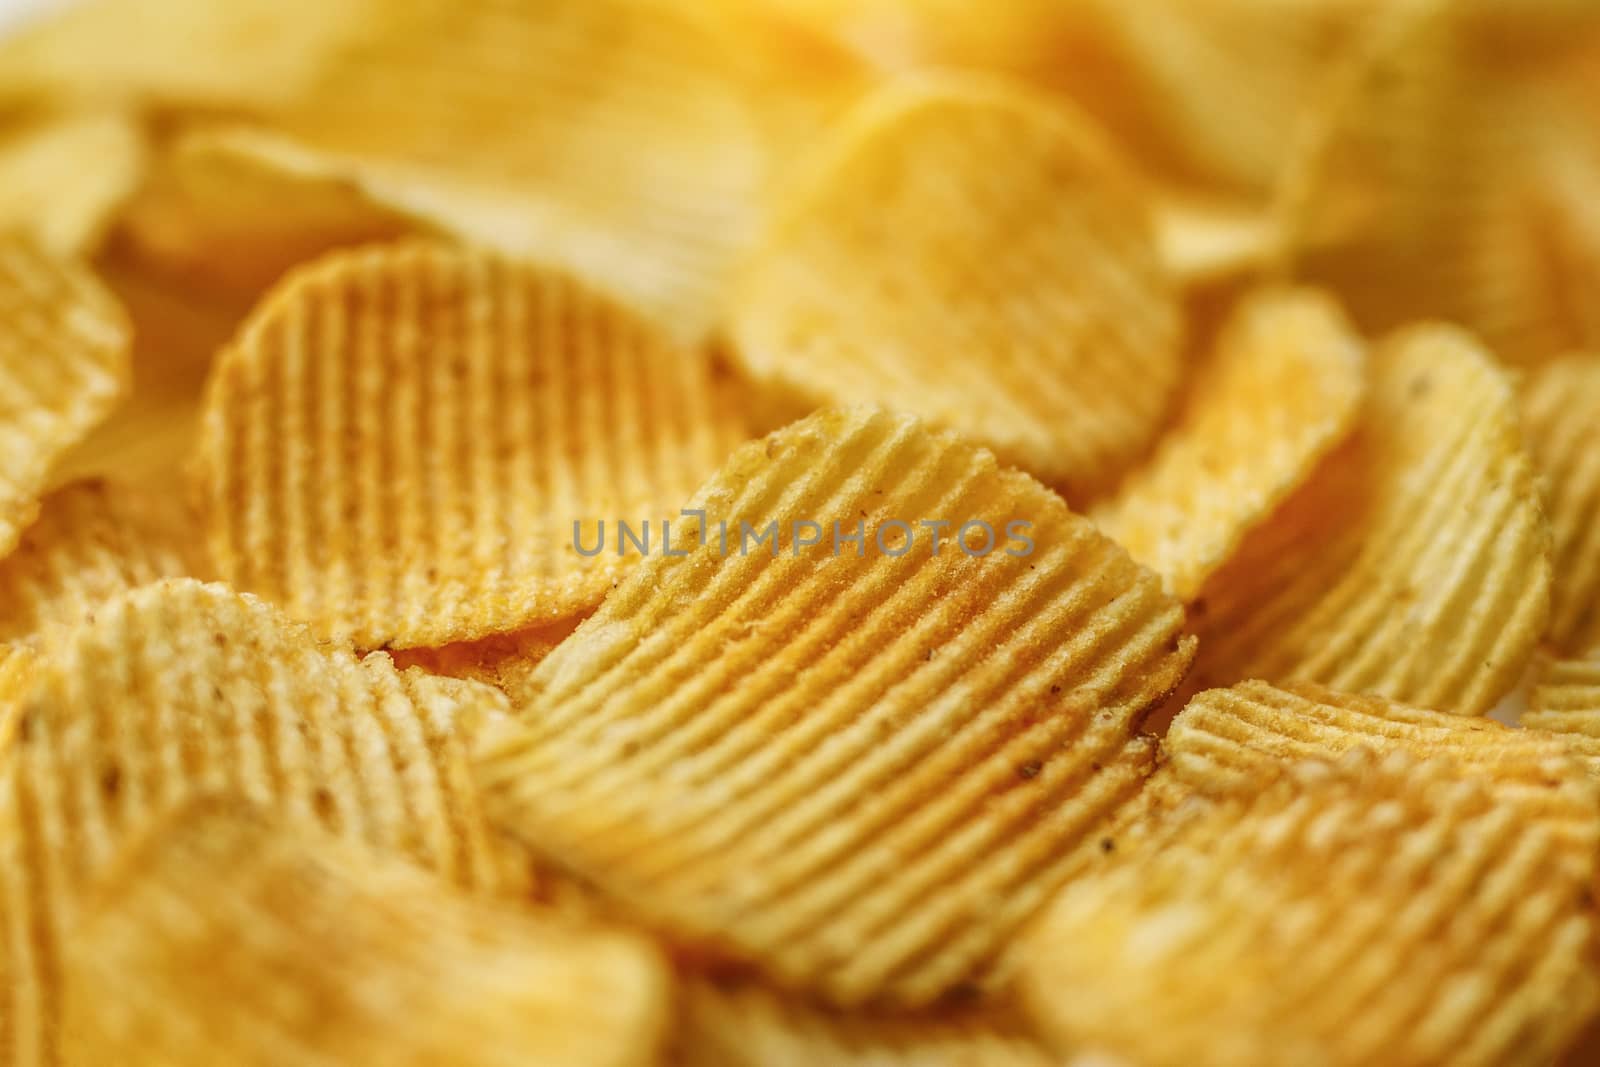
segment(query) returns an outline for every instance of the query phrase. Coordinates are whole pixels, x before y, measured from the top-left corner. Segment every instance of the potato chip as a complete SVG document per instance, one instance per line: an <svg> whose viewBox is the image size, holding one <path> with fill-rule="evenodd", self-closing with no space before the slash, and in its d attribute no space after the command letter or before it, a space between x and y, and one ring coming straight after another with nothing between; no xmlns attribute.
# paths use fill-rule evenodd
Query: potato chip
<svg viewBox="0 0 1600 1067"><path fill-rule="evenodd" d="M1545 639L1566 652L1579 653L1600 643L1600 522L1595 521L1600 514L1600 356L1577 356L1546 366L1530 377L1522 396L1523 425L1535 464L1544 480L1544 502L1553 532L1553 574L1551 619Z"/></svg>
<svg viewBox="0 0 1600 1067"><path fill-rule="evenodd" d="M37 664L37 654L28 647L0 643L0 759L4 759L4 754L14 735L17 721L20 715L22 699L31 684Z"/></svg>
<svg viewBox="0 0 1600 1067"><path fill-rule="evenodd" d="M1600 650L1583 657L1568 659L1546 658L1540 663L1528 708L1518 720L1523 726L1568 735L1575 734L1600 740Z"/></svg>
<svg viewBox="0 0 1600 1067"><path fill-rule="evenodd" d="M1365 350L1334 301L1313 290L1267 289L1253 294L1238 308L1216 342L1213 355L1191 389L1177 427L1164 437L1154 456L1091 514L1103 530L1165 579L1168 589L1181 599L1193 599L1209 576L1231 556L1245 535L1267 517L1349 433L1358 417L1365 388Z"/></svg>
<svg viewBox="0 0 1600 1067"><path fill-rule="evenodd" d="M1596 925L1587 890L1594 882L1600 820L1592 820L1586 842L1573 841L1547 824L1540 807L1491 793L1444 762L1424 763L1397 751L1379 761L1359 749L1337 765L1303 764L1276 785L1229 802L1183 809L1138 848L1121 849L1064 889L1032 936L1021 988L1035 1015L1064 1046L1103 1049L1145 1067L1243 1067L1317 1063L1330 1067L1547 1064L1600 1006L1600 982L1589 958Z"/></svg>
<svg viewBox="0 0 1600 1067"><path fill-rule="evenodd" d="M1550 579L1549 536L1532 467L1523 450L1509 378L1470 337L1448 326L1426 326L1403 332L1373 351L1371 388L1353 441L1331 455L1272 519L1252 532L1224 566L1212 575L1190 610L1202 640L1194 677L1202 687L1223 686L1254 677L1274 682L1313 681L1347 692L1374 694L1436 710L1465 714L1486 713L1520 676L1547 621Z"/></svg>
<svg viewBox="0 0 1600 1067"><path fill-rule="evenodd" d="M1159 262L1148 212L1129 186L1134 180L1087 122L1047 99L987 82L950 78L893 86L863 102L835 129L762 238L732 302L730 328L734 361L778 411L799 414L830 404L871 403L908 411L965 434L1077 499L1102 488L1150 443L1168 412L1181 373L1180 324L1175 288Z"/></svg>
<svg viewBox="0 0 1600 1067"><path fill-rule="evenodd" d="M690 503L684 556L651 555L510 696L519 723L483 734L477 771L494 818L558 866L573 871L691 953L748 961L780 982L847 1006L872 1001L917 1007L969 982L984 982L1019 926L1074 870L1076 847L1144 780L1153 755L1148 739L1129 740L1142 715L1176 685L1193 653L1179 605L1160 591L1158 580L1028 475L1000 468L992 454L907 416L853 409L825 412L742 448Z"/></svg>
<svg viewBox="0 0 1600 1067"><path fill-rule="evenodd" d="M136 846L105 878L62 952L66 1012L62 1061L67 1064L146 1063L199 1067L218 1064L395 1065L593 1065L599 1067L654 1064L668 1017L669 972L650 946L626 935L574 930L521 909L469 897L406 864L270 822L226 804L189 805L166 826Z"/></svg>
<svg viewBox="0 0 1600 1067"><path fill-rule="evenodd" d="M479 253L418 242L340 253L296 272L259 308L219 357L209 389L193 482L205 514L209 547L221 578L276 602L325 636L366 649L434 647L573 618L591 609L639 556L625 553L615 524L667 520L744 434L719 402L706 361L671 344L620 305L560 274ZM588 550L611 527L618 552Z"/></svg>
<svg viewBox="0 0 1600 1067"><path fill-rule="evenodd" d="M127 388L129 374L128 325L115 302L83 267L47 256L19 238L0 238L0 558L9 553L39 510L38 498L46 485L52 464L105 417Z"/></svg>
<svg viewBox="0 0 1600 1067"><path fill-rule="evenodd" d="M0 140L0 229L22 231L41 248L58 255L91 254L100 244L118 210L134 192L144 175L146 149L142 130L128 115L110 112L73 114L41 120Z"/></svg>
<svg viewBox="0 0 1600 1067"><path fill-rule="evenodd" d="M124 591L168 577L181 577L193 573L184 532L172 526L137 493L98 481L72 483L45 498L39 519L24 533L17 548L0 563L0 642L23 642L58 627L70 627L90 617L99 604Z"/></svg>
<svg viewBox="0 0 1600 1067"><path fill-rule="evenodd" d="M197 791L225 790L404 856L465 887L494 890L497 864L455 733L460 716L504 709L504 698L488 687L396 669L381 653L362 659L318 646L311 634L255 599L189 580L171 580L142 588L103 605L40 665L0 767L0 931L0 983L10 1000L0 1004L0 1059L17 1064L48 1062L60 1003L57 947L86 889L130 835Z"/></svg>
<svg viewBox="0 0 1600 1067"><path fill-rule="evenodd" d="M725 984L693 979L682 984L679 995L680 1015L672 1062L675 1067L1021 1067L1051 1067L1058 1062L1046 1052L1011 1010L989 1007L947 1009L934 1013L889 1014L830 1010L752 983Z"/></svg>

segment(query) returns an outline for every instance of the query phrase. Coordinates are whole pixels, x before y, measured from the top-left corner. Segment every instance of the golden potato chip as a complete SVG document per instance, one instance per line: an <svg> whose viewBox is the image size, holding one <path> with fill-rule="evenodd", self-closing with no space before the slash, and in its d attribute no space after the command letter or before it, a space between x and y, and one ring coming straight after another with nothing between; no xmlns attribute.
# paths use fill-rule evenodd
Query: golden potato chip
<svg viewBox="0 0 1600 1067"><path fill-rule="evenodd" d="M1246 798L1182 809L1146 841L1111 855L1062 891L1032 935L1021 989L1035 1016L1065 1047L1102 1049L1145 1067L1277 1067L1285 1063L1393 1067L1547 1064L1600 1006L1600 984L1590 958L1595 922L1587 891L1594 881L1600 819L1592 820L1586 841L1573 841L1548 825L1540 807L1492 793L1445 762L1425 763L1398 751L1379 761L1360 749L1336 765L1302 763L1277 784Z"/></svg>
<svg viewBox="0 0 1600 1067"><path fill-rule="evenodd" d="M822 146L755 250L731 306L732 358L778 412L800 414L827 404L872 403L911 412L963 433L1077 499L1104 487L1153 440L1169 409L1182 371L1177 293L1158 260L1149 213L1129 185L1134 181L1088 123L1046 98L985 82L954 78L891 86L860 104Z"/></svg>
<svg viewBox="0 0 1600 1067"><path fill-rule="evenodd" d="M21 701L31 683L37 663L37 654L28 647L0 643L0 759L4 759L4 754L15 732L15 727L21 711Z"/></svg>
<svg viewBox="0 0 1600 1067"><path fill-rule="evenodd" d="M41 1062L52 1048L59 1004L58 939L76 915L82 894L130 835L197 791L225 790L395 852L465 887L494 889L498 867L455 734L460 716L505 710L504 697L486 686L395 669L381 653L363 659L319 646L310 633L255 599L189 580L170 580L133 591L98 608L94 620L51 648L22 704L14 739L0 760L0 956L0 983L9 1000L0 1004L0 1059L17 1064Z"/></svg>
<svg viewBox="0 0 1600 1067"><path fill-rule="evenodd" d="M63 949L63 1064L158 1063L175 1067L216 1065L505 1065L552 1064L603 1067L654 1065L668 1017L669 973L651 946L626 935L574 930L527 911L466 896L413 867L298 829L277 826L230 804L189 805L160 830L138 844L107 874Z"/></svg>
<svg viewBox="0 0 1600 1067"><path fill-rule="evenodd" d="M1214 352L1191 389L1178 425L1163 438L1154 456L1091 514L1102 530L1163 577L1169 590L1183 600L1196 596L1209 576L1230 557L1246 534L1267 517L1349 433L1358 416L1365 387L1364 347L1333 300L1312 290L1266 289L1253 294L1238 308L1216 342Z"/></svg>
<svg viewBox="0 0 1600 1067"><path fill-rule="evenodd" d="M1507 376L1470 337L1450 327L1428 326L1402 332L1372 352L1372 385L1354 439L1330 456L1273 518L1252 532L1224 566L1213 574L1190 609L1202 641L1194 678L1204 688L1254 678L1275 682L1306 681L1454 713L1486 713L1522 672L1547 621L1550 580L1549 535L1532 466L1522 448L1513 392Z"/></svg>
<svg viewBox="0 0 1600 1067"><path fill-rule="evenodd" d="M90 254L99 246L116 212L134 192L144 175L146 149L142 130L128 115L110 112L74 114L44 119L0 140L0 229L22 231L44 250L60 255Z"/></svg>
<svg viewBox="0 0 1600 1067"><path fill-rule="evenodd" d="M1521 715L1519 722L1526 727L1569 735L1580 735L1600 741L1600 651L1584 657L1569 659L1544 658L1539 665L1528 709Z"/></svg>
<svg viewBox="0 0 1600 1067"><path fill-rule="evenodd" d="M0 563L0 642L23 642L56 627L70 627L91 617L97 605L124 591L168 577L182 577L192 573L184 531L173 527L137 493L98 481L76 482L45 497L39 518L25 531L17 548Z"/></svg>
<svg viewBox="0 0 1600 1067"><path fill-rule="evenodd" d="M684 981L679 992L679 1019L671 1062L674 1067L1005 1067L1049 1067L1057 1063L1010 1010L991 1007L943 1009L930 1013L885 1014L827 1009L752 983L725 985L702 980Z"/></svg>
<svg viewBox="0 0 1600 1067"><path fill-rule="evenodd" d="M0 238L0 558L7 554L38 513L40 497L55 461L105 417L127 388L129 373L128 325L115 302L85 269L68 261L53 259L18 238Z"/></svg>
<svg viewBox="0 0 1600 1067"><path fill-rule="evenodd" d="M742 448L691 502L683 555L651 555L510 695L517 723L486 731L474 754L492 817L558 866L572 871L687 950L751 963L783 984L846 1005L874 1001L917 1007L969 982L984 982L1019 926L1074 870L1076 847L1144 780L1153 756L1149 739L1130 739L1142 715L1176 685L1193 653L1180 609L1152 576L1030 476L1000 468L992 454L907 416L857 409L824 412Z"/></svg>
<svg viewBox="0 0 1600 1067"><path fill-rule="evenodd" d="M1577 356L1545 366L1529 378L1522 396L1523 425L1534 461L1544 481L1544 502L1553 532L1553 572L1551 620L1545 639L1567 652L1578 653L1600 644L1600 521L1600 510L1600 356Z"/></svg>
<svg viewBox="0 0 1600 1067"><path fill-rule="evenodd" d="M222 579L272 600L325 636L367 649L433 647L573 618L591 609L640 554L625 554L616 523L660 522L671 516L744 434L718 400L706 360L672 345L620 305L562 275L477 252L419 243L404 243L333 255L291 275L255 313L219 356L210 387L192 483L203 506L212 558ZM609 527L618 551L588 550Z"/></svg>

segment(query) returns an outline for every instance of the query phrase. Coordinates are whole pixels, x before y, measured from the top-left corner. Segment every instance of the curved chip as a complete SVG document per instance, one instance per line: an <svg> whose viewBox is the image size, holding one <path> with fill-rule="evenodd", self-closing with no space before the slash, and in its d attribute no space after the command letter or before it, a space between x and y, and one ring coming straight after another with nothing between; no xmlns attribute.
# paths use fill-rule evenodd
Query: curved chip
<svg viewBox="0 0 1600 1067"><path fill-rule="evenodd" d="M1077 500L1103 488L1150 443L1168 413L1181 374L1180 323L1175 289L1158 260L1150 218L1130 176L1089 123L1049 99L971 79L953 78L893 86L863 101L833 132L768 228L739 285L730 312L731 356L777 411L800 414L826 405L870 403L913 413L970 437Z"/></svg>
<svg viewBox="0 0 1600 1067"><path fill-rule="evenodd" d="M1600 744L1600 651L1584 657L1569 659L1544 659L1539 666L1528 708L1518 721L1525 727L1596 739ZM1590 750L1600 757L1600 748L1592 746Z"/></svg>
<svg viewBox="0 0 1600 1067"><path fill-rule="evenodd" d="M417 242L335 254L289 276L219 355L210 384L192 481L202 505L211 555L221 578L274 601L327 637L366 649L434 647L577 617L593 607L640 553L589 550L606 528L668 519L743 436L736 418L718 398L707 361L666 341L624 308L565 276L473 251Z"/></svg>
<svg viewBox="0 0 1600 1067"><path fill-rule="evenodd" d="M1266 289L1247 297L1220 335L1208 365L1199 372L1177 426L1166 434L1149 462L1134 472L1092 516L1105 532L1163 578L1174 595L1187 600L1197 595L1208 577L1230 557L1249 530L1267 518L1349 432L1358 418L1365 387L1364 348L1333 300L1314 290Z"/></svg>
<svg viewBox="0 0 1600 1067"><path fill-rule="evenodd" d="M1407 330L1373 352L1371 388L1353 441L1331 455L1272 519L1252 532L1224 566L1212 575L1191 609L1202 642L1194 676L1202 687L1223 686L1254 677L1274 682L1307 681L1459 714L1486 713L1520 676L1546 623L1550 588L1549 536L1531 463L1523 451L1511 383L1473 339L1451 327L1431 326Z"/></svg>
<svg viewBox="0 0 1600 1067"><path fill-rule="evenodd" d="M31 684L38 660L36 653L28 647L0 643L0 759L4 759L4 754L12 739L21 712L22 700Z"/></svg>
<svg viewBox="0 0 1600 1067"><path fill-rule="evenodd" d="M654 1064L668 1018L669 971L649 945L629 936L568 927L524 909L465 896L410 866L298 828L275 827L250 810L204 800L187 806L130 851L102 880L63 949L65 1008L64 1063L158 1063L174 1067L376 1064L393 1065L644 1067Z"/></svg>
<svg viewBox="0 0 1600 1067"><path fill-rule="evenodd" d="M46 256L24 240L0 236L0 558L9 552L38 512L39 500L55 461L102 420L128 388L130 330L118 306L86 270L76 264Z"/></svg>
<svg viewBox="0 0 1600 1067"><path fill-rule="evenodd" d="M84 890L127 837L197 791L225 790L402 855L463 886L494 889L497 866L455 734L460 715L505 708L502 696L485 686L396 670L382 654L362 659L318 646L312 635L260 602L218 586L178 579L144 587L105 605L39 666L0 769L0 985L10 993L0 1010L10 1063L30 1063L51 1048L59 1004L57 954L60 932L70 925Z"/></svg>
<svg viewBox="0 0 1600 1067"><path fill-rule="evenodd" d="M846 1005L876 1001L920 1006L967 982L982 982L1022 922L1074 869L1077 845L1145 779L1153 755L1149 739L1130 740L1142 715L1175 687L1193 653L1180 609L1152 576L1034 479L999 466L992 454L905 416L857 409L824 412L742 448L688 508L705 513L684 539L687 555L650 557L510 695L519 723L484 734L477 770L495 821L691 951L738 957L788 985Z"/></svg>
<svg viewBox="0 0 1600 1067"><path fill-rule="evenodd" d="M1360 750L1334 766L1302 763L1281 782L1247 798L1179 810L1145 842L1119 851L1065 889L1033 933L1021 989L1034 1014L1064 1047L1101 1049L1146 1067L1276 1067L1289 1062L1332 1066L1546 1065L1600 1006L1600 985L1589 956L1596 925L1586 891L1594 882L1600 818L1580 842L1549 826L1539 806L1491 793L1449 766L1393 753L1380 762Z"/></svg>
<svg viewBox="0 0 1600 1067"><path fill-rule="evenodd" d="M1545 639L1559 649L1575 654L1600 645L1600 356L1578 356L1548 365L1529 377L1522 395L1523 428L1536 466L1543 478L1545 508L1553 531L1553 576L1551 618Z"/></svg>
<svg viewBox="0 0 1600 1067"><path fill-rule="evenodd" d="M118 209L131 197L144 176L146 148L143 132L131 117L117 113L83 113L50 118L9 134L0 144L0 229L18 230L29 235L38 246L58 255L88 255L98 248Z"/></svg>

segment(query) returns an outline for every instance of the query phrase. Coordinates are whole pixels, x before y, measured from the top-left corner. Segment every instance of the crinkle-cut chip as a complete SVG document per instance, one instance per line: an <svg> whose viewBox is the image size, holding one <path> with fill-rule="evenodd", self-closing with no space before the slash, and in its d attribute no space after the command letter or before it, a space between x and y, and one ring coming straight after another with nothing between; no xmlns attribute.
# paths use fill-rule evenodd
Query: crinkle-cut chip
<svg viewBox="0 0 1600 1067"><path fill-rule="evenodd" d="M894 85L864 100L834 130L780 206L744 272L729 312L732 359L777 408L799 414L827 405L869 403L910 412L964 434L1076 499L1102 489L1150 444L1168 413L1182 372L1177 291L1158 258L1150 217L1130 175L1091 126L1060 103L1003 85L956 76Z"/></svg>
<svg viewBox="0 0 1600 1067"><path fill-rule="evenodd" d="M685 556L651 555L509 696L518 721L479 737L477 774L494 820L686 949L753 965L786 986L845 1005L875 1002L917 1007L968 983L987 983L1017 929L1074 870L1076 846L1143 781L1154 757L1149 739L1131 740L1141 716L1177 685L1194 651L1179 606L1150 574L1038 482L953 435L906 416L856 409L823 412L741 449L687 507L706 514ZM922 523L950 522L935 553L932 529Z"/></svg>
<svg viewBox="0 0 1600 1067"><path fill-rule="evenodd" d="M50 257L22 238L0 235L0 558L14 547L23 529L34 520L54 462L106 416L127 389L129 374L129 327L118 305L86 269L73 262Z"/></svg>
<svg viewBox="0 0 1600 1067"><path fill-rule="evenodd" d="M396 665L401 669L416 665L434 674L480 682L504 689L520 688L542 660L570 635L581 620L573 619L482 639L429 648L399 650L392 654Z"/></svg>
<svg viewBox="0 0 1600 1067"><path fill-rule="evenodd" d="M1549 826L1540 807L1493 793L1446 761L1426 763L1396 751L1379 761L1359 750L1336 764L1300 764L1275 785L1228 802L1184 808L1137 848L1121 849L1062 891L1031 936L1021 983L1024 999L1041 1025L1066 1047L1103 1049L1145 1067L1269 1067L1298 1062L1340 1067L1506 1066L1547 1064L1600 1007L1600 985L1590 959L1595 922L1587 891L1594 881L1600 819L1582 843Z"/></svg>
<svg viewBox="0 0 1600 1067"><path fill-rule="evenodd" d="M1523 726L1565 734L1576 734L1600 740L1600 649L1585 656L1571 659L1543 658L1538 667L1528 708L1518 720Z"/></svg>
<svg viewBox="0 0 1600 1067"><path fill-rule="evenodd" d="M14 552L0 561L0 642L36 641L55 628L72 627L89 618L100 604L122 592L166 578L188 576L194 572L188 531L175 526L154 502L129 489L99 481L84 481L58 489L43 500L40 516L24 533Z"/></svg>
<svg viewBox="0 0 1600 1067"><path fill-rule="evenodd" d="M1272 230L1274 219L1252 204L1199 196L1183 192L1165 191L1153 202L1153 218L1157 248L1168 273L1187 288L1218 283L1258 271L1267 265L1277 246Z"/></svg>
<svg viewBox="0 0 1600 1067"><path fill-rule="evenodd" d="M1314 290L1266 289L1247 297L1220 334L1210 358L1190 390L1177 426L1164 436L1153 457L1091 514L1104 531L1164 578L1170 591L1185 601L1197 595L1208 577L1229 558L1245 536L1311 475L1320 460L1348 436L1360 413L1366 374L1364 348L1333 299Z"/></svg>
<svg viewBox="0 0 1600 1067"><path fill-rule="evenodd" d="M1058 1062L1039 1044L1013 1010L988 1007L960 1008L929 1013L889 1014L827 1009L754 983L726 984L703 980L687 980L679 987L679 1019L672 1060L673 1067L1012 1067L1050 1067Z"/></svg>
<svg viewBox="0 0 1600 1067"><path fill-rule="evenodd" d="M577 617L592 608L641 555L637 550L591 552L595 539L625 521L634 533L668 519L743 437L742 425L718 400L707 359L670 343L620 305L564 275L470 250L409 242L336 254L294 273L265 301L218 357L208 392L192 482L203 508L210 551L220 577L277 603L327 637L366 649L434 647Z"/></svg>
<svg viewBox="0 0 1600 1067"><path fill-rule="evenodd" d="M9 134L0 143L0 229L18 230L29 235L38 246L58 255L89 255L99 246L117 211L130 198L144 177L146 148L143 131L130 115L114 112L90 113L50 117Z"/></svg>
<svg viewBox="0 0 1600 1067"><path fill-rule="evenodd" d="M0 1004L0 1051L10 1063L48 1062L59 1008L58 936L72 924L84 890L134 832L198 791L228 791L407 858L464 887L495 891L496 861L455 730L461 716L506 709L503 696L486 686L398 670L380 653L363 660L319 646L311 634L261 602L223 587L180 578L142 587L99 608L93 621L51 647L24 701L15 736L0 762L0 983L10 1000Z"/></svg>
<svg viewBox="0 0 1600 1067"><path fill-rule="evenodd" d="M635 937L541 921L533 911L471 897L404 863L298 828L277 826L252 809L204 798L131 848L103 879L63 948L63 1063L159 1063L175 1067L300 1064L316 1067L356 1064L479 1067L550 1064L578 1067L646 1067L655 1062L669 1016L670 974L654 948Z"/></svg>
<svg viewBox="0 0 1600 1067"><path fill-rule="evenodd" d="M1582 355L1552 363L1530 376L1522 394L1523 427L1535 465L1543 479L1544 501L1553 536L1553 576L1551 618L1545 639L1560 650L1575 654L1600 645L1600 355Z"/></svg>
<svg viewBox="0 0 1600 1067"><path fill-rule="evenodd" d="M382 183L385 203L446 221L452 230L491 247L554 262L644 310L682 340L698 339L713 325L734 262L751 240L772 164L736 56L702 5L640 0L485 0L465 6L453 0L385 0L381 17L365 21L360 36L303 95L271 116L274 126L358 170L364 183Z"/></svg>
<svg viewBox="0 0 1600 1067"><path fill-rule="evenodd" d="M30 647L0 643L0 759L4 759L4 753L14 735L17 722L20 716L22 699L31 684L38 660L37 654Z"/></svg>
<svg viewBox="0 0 1600 1067"><path fill-rule="evenodd" d="M1275 683L1307 681L1459 714L1487 713L1521 675L1547 622L1550 584L1549 535L1531 462L1523 450L1513 391L1507 375L1473 339L1450 326L1424 326L1405 331L1379 345L1371 355L1372 382L1354 439L1325 459L1314 475L1213 574L1190 609L1202 642L1194 677L1205 688L1257 677Z"/></svg>

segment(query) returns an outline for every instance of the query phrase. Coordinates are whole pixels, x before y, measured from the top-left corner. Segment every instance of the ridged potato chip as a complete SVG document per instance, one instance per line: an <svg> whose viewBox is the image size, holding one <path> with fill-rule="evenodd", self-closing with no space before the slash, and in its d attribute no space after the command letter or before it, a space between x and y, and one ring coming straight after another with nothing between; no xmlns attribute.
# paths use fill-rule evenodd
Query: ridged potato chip
<svg viewBox="0 0 1600 1067"><path fill-rule="evenodd" d="M118 306L86 269L72 262L47 256L23 239L0 236L0 558L11 551L23 531L39 513L39 497L48 483L52 465L106 416L127 389L129 376L129 328Z"/></svg>
<svg viewBox="0 0 1600 1067"><path fill-rule="evenodd" d="M0 759L4 759L4 754L14 735L17 721L20 716L22 699L32 682L33 675L37 665L37 654L28 647L0 643Z"/></svg>
<svg viewBox="0 0 1600 1067"><path fill-rule="evenodd" d="M0 1057L16 1065L53 1062L59 996L58 939L77 913L82 894L132 834L196 792L224 790L406 857L465 887L494 890L497 864L456 734L461 716L504 711L504 697L486 686L397 670L380 653L363 660L318 646L311 634L266 606L221 586L176 579L141 588L99 607L92 622L51 647L24 699L12 742L0 760L0 982L9 999L0 1005Z"/></svg>
<svg viewBox="0 0 1600 1067"><path fill-rule="evenodd" d="M293 273L248 320L213 368L192 482L203 509L211 555L221 578L275 602L325 636L366 649L434 647L573 618L591 609L639 555L579 551L616 522L665 521L743 437L742 425L719 399L707 361L670 343L625 308L566 276L476 251L409 242L336 254Z"/></svg>
<svg viewBox="0 0 1600 1067"><path fill-rule="evenodd" d="M175 1067L366 1064L471 1067L541 1064L606 1067L654 1065L668 1017L669 971L649 945L626 935L577 930L500 903L474 899L407 865L298 828L275 826L256 812L223 802L189 804L126 855L103 879L64 948L62 968L66 1007L63 1064L158 1063Z"/></svg>
<svg viewBox="0 0 1600 1067"><path fill-rule="evenodd" d="M1530 376L1522 395L1523 426L1532 456L1544 482L1544 500L1553 535L1553 573L1551 618L1545 639L1559 649L1575 654L1600 645L1600 520L1600 356L1587 355L1554 362Z"/></svg>
<svg viewBox="0 0 1600 1067"><path fill-rule="evenodd" d="M981 1007L899 1015L831 1010L752 983L721 984L703 980L686 980L679 991L679 1019L670 1064L674 1067L995 1067L1050 1067L1057 1063L1013 1012L1002 1008Z"/></svg>
<svg viewBox="0 0 1600 1067"><path fill-rule="evenodd" d="M1303 764L1253 796L1180 810L1139 846L1119 850L1064 890L1032 935L1021 989L1034 1014L1064 1046L1100 1048L1145 1067L1277 1067L1284 1064L1486 1067L1548 1064L1600 1006L1600 984L1591 957L1595 925L1588 889L1594 883L1600 819L1592 820L1586 841L1573 841L1549 825L1539 806L1492 793L1445 762L1425 763L1398 751L1379 761L1359 750L1336 765Z"/></svg>
<svg viewBox="0 0 1600 1067"><path fill-rule="evenodd" d="M1106 533L1162 577L1173 594L1186 601L1199 593L1208 577L1230 557L1247 533L1271 513L1349 433L1358 417L1365 389L1365 349L1333 299L1313 290L1265 289L1248 296L1225 326L1189 394L1177 426L1164 436L1153 457L1090 514Z"/></svg>
<svg viewBox="0 0 1600 1067"><path fill-rule="evenodd" d="M890 87L859 104L808 161L807 177L795 180L744 271L730 308L731 358L779 414L800 415L822 406L868 402L907 411L963 433L1077 500L1103 488L1151 442L1169 411L1182 372L1176 287L1159 262L1149 211L1130 186L1135 181L1090 124L1050 99L988 82L949 77Z"/></svg>
<svg viewBox="0 0 1600 1067"><path fill-rule="evenodd" d="M1468 335L1447 326L1427 326L1405 331L1371 353L1372 382L1354 439L1325 459L1314 475L1213 574L1190 609L1202 642L1194 677L1200 687L1223 686L1254 677L1277 683L1306 681L1463 715L1487 712L1521 675L1547 622L1550 584L1549 535L1532 466L1523 449L1510 379Z"/></svg>
<svg viewBox="0 0 1600 1067"><path fill-rule="evenodd" d="M119 209L133 194L144 176L146 150L144 133L130 116L116 112L90 113L45 118L18 131L9 131L0 144L0 229L24 232L42 249L63 256L92 254L99 246Z"/></svg>
<svg viewBox="0 0 1600 1067"><path fill-rule="evenodd" d="M1545 658L1539 665L1528 708L1520 717L1519 722L1529 728L1595 739L1596 745L1585 747L1585 751L1600 756L1600 650L1583 657L1568 659Z"/></svg>
<svg viewBox="0 0 1600 1067"><path fill-rule="evenodd" d="M680 538L687 555L652 555L510 695L517 723L485 731L476 750L478 777L494 820L689 951L751 963L785 985L847 1006L872 1001L918 1007L966 984L987 982L1017 929L1078 864L1077 847L1146 777L1153 757L1150 740L1132 738L1141 716L1176 686L1193 652L1180 609L1151 575L1030 476L1000 467L992 454L908 416L853 409L824 412L742 448L686 508L702 514Z"/></svg>

